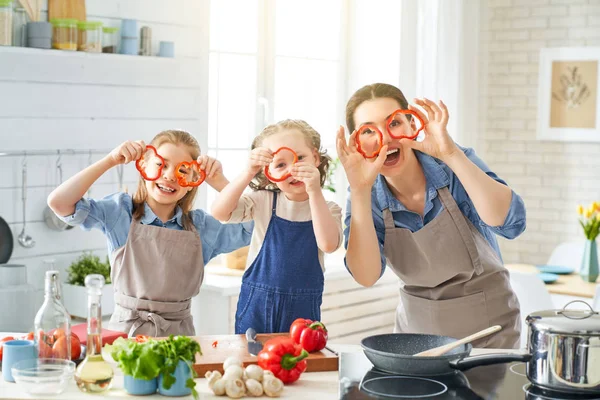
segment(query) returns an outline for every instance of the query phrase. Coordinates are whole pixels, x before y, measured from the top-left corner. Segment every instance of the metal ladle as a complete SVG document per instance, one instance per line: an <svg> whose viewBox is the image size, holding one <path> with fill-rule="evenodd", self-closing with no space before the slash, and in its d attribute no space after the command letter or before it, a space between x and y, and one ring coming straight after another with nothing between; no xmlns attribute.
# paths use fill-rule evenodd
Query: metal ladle
<svg viewBox="0 0 600 400"><path fill-rule="evenodd" d="M26 248L31 248L35 246L35 242L30 235L25 234L26 222L26 201L27 179L27 166L26 155L23 160L22 169L22 205L23 223L23 227L21 232L18 237L18 241L20 245Z"/></svg>

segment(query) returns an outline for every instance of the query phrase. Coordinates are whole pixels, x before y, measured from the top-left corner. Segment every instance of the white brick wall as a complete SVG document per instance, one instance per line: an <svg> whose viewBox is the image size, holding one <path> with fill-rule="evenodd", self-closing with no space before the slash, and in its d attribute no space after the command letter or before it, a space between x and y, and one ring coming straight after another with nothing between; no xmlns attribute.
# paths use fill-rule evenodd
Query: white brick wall
<svg viewBox="0 0 600 400"><path fill-rule="evenodd" d="M499 239L505 262L544 263L555 246L563 241L581 239L583 235L576 219L576 204L600 200L600 144L536 141L538 64L539 50L544 47L571 46L600 46L600 0L487 0L488 7L484 9L481 26L483 83L482 98L482 115L483 133L479 147L484 160L523 197L528 211L526 232L514 241Z"/></svg>

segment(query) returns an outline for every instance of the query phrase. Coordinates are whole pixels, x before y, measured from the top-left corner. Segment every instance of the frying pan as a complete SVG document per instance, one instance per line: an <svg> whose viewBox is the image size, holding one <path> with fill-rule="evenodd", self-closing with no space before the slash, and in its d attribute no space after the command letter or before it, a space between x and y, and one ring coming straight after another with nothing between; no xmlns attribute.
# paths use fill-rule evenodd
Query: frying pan
<svg viewBox="0 0 600 400"><path fill-rule="evenodd" d="M0 265L8 262L12 254L14 245L14 239L10 228L7 222L0 216Z"/></svg>
<svg viewBox="0 0 600 400"><path fill-rule="evenodd" d="M398 334L383 334L366 337L360 342L366 356L377 369L390 373L413 376L427 376L453 374L458 370L466 370L479 366L519 361L526 362L532 357L528 354L490 354L468 357L472 349L472 344L464 344L441 356L433 357L415 357L413 354L456 341L457 339L451 337L427 334L396 333Z"/></svg>

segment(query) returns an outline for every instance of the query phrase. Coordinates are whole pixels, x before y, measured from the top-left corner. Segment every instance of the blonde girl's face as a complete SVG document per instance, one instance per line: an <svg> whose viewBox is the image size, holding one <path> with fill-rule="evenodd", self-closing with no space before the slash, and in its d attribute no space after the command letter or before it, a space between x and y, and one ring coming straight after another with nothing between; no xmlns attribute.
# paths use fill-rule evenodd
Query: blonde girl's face
<svg viewBox="0 0 600 400"><path fill-rule="evenodd" d="M275 134L271 135L264 139L261 146L269 149L273 153L282 147L287 147L292 149L298 155L298 162L303 162L318 167L320 163L317 150L309 144L308 138L299 131L294 129L289 130L284 130ZM284 181L276 183L277 187L284 193L295 195L306 193L305 183L290 177ZM279 175L276 170L279 167L277 155L269 168L275 176ZM284 166L283 168L290 168Z"/></svg>
<svg viewBox="0 0 600 400"><path fill-rule="evenodd" d="M164 162L162 172L158 179L154 181L145 181L148 196L158 203L164 205L170 205L175 204L185 196L193 188L189 187L181 187L177 182L176 169L179 164L184 161L189 162L194 161L187 146L180 144L176 145L171 143L165 143L157 147L157 153L164 158ZM156 162L160 164L160 159Z"/></svg>

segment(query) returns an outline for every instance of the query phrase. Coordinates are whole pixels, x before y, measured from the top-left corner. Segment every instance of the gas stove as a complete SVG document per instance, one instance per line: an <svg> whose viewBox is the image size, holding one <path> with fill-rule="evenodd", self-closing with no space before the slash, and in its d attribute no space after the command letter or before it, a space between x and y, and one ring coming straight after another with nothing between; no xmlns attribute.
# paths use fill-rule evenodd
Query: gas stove
<svg viewBox="0 0 600 400"><path fill-rule="evenodd" d="M526 375L524 363L503 364L479 367L463 372L440 376L424 376L414 377L391 374L377 370L362 353L341 353L339 373L340 381L339 393L341 400L403 399L448 400L452 399L471 400L572 400L600 400L600 395L578 395L549 391L532 385Z"/></svg>

